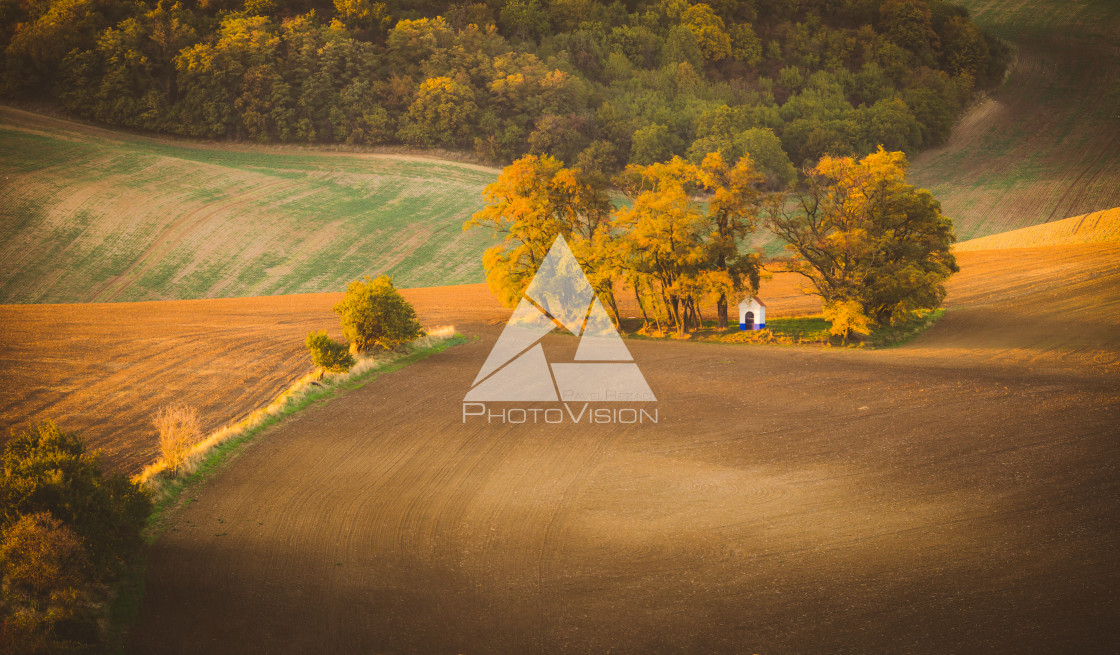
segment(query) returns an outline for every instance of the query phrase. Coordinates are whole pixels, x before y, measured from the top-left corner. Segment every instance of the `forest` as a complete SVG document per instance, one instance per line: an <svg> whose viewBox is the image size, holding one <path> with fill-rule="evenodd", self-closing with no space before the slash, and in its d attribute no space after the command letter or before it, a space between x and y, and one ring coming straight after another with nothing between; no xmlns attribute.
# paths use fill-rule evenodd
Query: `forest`
<svg viewBox="0 0 1120 655"><path fill-rule="evenodd" d="M715 0L691 5L685 0L493 0L455 4L422 0L153 0L0 0L0 96L9 103L51 107L92 122L142 131L231 141L404 146L469 152L480 161L502 165L527 154L546 156L589 173L615 174L629 165L649 165L679 156L698 165L712 151L733 162L747 152L773 189L794 181L797 170L826 156L864 156L880 147L909 154L942 143L974 92L1000 82L1008 55L1007 46L972 23L965 9L937 0Z"/></svg>

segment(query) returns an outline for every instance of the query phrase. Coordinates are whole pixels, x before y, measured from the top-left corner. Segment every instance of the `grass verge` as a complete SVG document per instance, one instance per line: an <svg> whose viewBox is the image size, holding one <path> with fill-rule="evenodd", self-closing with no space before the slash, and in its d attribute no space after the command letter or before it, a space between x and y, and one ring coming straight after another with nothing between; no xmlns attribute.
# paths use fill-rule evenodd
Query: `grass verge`
<svg viewBox="0 0 1120 655"><path fill-rule="evenodd" d="M743 331L736 325L720 330L714 321L705 321L704 328L691 333L685 338L691 341L712 343L763 344L794 346L840 346L877 349L895 347L908 342L933 325L945 313L944 309L918 311L910 318L897 325L881 326L859 341L841 343L830 334L831 323L821 315L795 317L773 318L767 321L766 329ZM673 334L639 332L640 321L623 321L623 330L627 338L661 340L678 338Z"/></svg>
<svg viewBox="0 0 1120 655"><path fill-rule="evenodd" d="M158 461L133 479L154 494L155 504L149 519L145 537L150 546L167 526L169 516L178 505L183 493L203 482L235 458L239 451L264 431L304 408L360 387L382 375L393 372L456 345L467 342L468 338L449 327L431 330L427 336L411 343L404 352L361 359L349 372L341 374L310 374L299 380L276 398L272 403L239 422L216 431L192 449L189 471L177 475L170 472L164 463ZM123 575L109 608L108 644L110 653L123 653L125 629L138 615L145 592L146 557L140 557Z"/></svg>
<svg viewBox="0 0 1120 655"><path fill-rule="evenodd" d="M153 542L164 526L166 516L175 506L179 497L184 490L208 478L245 444L263 431L308 406L361 386L381 375L395 371L454 345L465 342L467 338L454 332L454 327L436 330L409 345L405 351L361 359L349 372L338 374L309 373L279 395L273 402L239 422L220 429L205 438L191 450L187 468L178 474L172 473L163 461L156 461L133 479L154 494L155 507L149 521L148 540Z"/></svg>

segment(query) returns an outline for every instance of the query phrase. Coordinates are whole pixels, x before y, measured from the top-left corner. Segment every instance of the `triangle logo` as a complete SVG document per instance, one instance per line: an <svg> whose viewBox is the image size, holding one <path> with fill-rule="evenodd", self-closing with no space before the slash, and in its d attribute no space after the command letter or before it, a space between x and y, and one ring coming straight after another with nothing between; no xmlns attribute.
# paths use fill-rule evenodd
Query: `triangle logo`
<svg viewBox="0 0 1120 655"><path fill-rule="evenodd" d="M656 401L655 397L606 311L562 235L558 235L481 368L463 401L477 402L534 401L610 401L619 402ZM539 341L557 327L580 338L573 362L549 363Z"/></svg>

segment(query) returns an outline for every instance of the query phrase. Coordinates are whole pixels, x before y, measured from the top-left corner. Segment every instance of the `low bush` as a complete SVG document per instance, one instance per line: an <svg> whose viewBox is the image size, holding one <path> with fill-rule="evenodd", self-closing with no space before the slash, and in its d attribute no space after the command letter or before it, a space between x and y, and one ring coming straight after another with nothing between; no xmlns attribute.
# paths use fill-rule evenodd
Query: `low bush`
<svg viewBox="0 0 1120 655"><path fill-rule="evenodd" d="M346 344L338 342L330 338L325 331L320 332L311 332L306 339L306 344L313 362L316 366L325 371L336 373L344 373L354 366L355 360L348 350Z"/></svg>
<svg viewBox="0 0 1120 655"><path fill-rule="evenodd" d="M392 349L421 337L424 333L413 308L394 287L389 276L383 275L374 279L367 276L362 280L356 280L349 285L344 298L333 310L341 316L343 332L353 345L355 352L363 353L375 348Z"/></svg>
<svg viewBox="0 0 1120 655"><path fill-rule="evenodd" d="M40 512L22 517L7 529L0 544L0 573L4 584L3 625L0 634L0 643L4 652L20 653L51 652L78 652L98 642L100 637L94 590L81 539L76 533L48 512Z"/></svg>
<svg viewBox="0 0 1120 655"><path fill-rule="evenodd" d="M178 473L187 465L191 448L201 440L201 430L196 410L184 404L163 406L153 418L153 422L158 432L158 438L162 456L169 470L173 473Z"/></svg>
<svg viewBox="0 0 1120 655"><path fill-rule="evenodd" d="M99 620L104 610L108 586L143 549L142 530L151 511L151 499L122 475L103 475L97 456L88 454L78 435L62 431L54 422L44 420L14 432L3 453L3 473L0 477L0 570L4 591L0 614L0 651L24 653L82 652L99 643L102 637Z"/></svg>

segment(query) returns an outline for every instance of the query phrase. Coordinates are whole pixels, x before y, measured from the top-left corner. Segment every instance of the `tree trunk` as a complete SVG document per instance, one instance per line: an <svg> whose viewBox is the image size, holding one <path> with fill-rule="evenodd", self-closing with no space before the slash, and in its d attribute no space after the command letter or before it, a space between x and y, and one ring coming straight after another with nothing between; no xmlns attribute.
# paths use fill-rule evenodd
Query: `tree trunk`
<svg viewBox="0 0 1120 655"><path fill-rule="evenodd" d="M728 301L725 293L721 293L717 302L717 324L719 329L726 329L728 326Z"/></svg>

